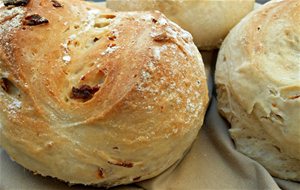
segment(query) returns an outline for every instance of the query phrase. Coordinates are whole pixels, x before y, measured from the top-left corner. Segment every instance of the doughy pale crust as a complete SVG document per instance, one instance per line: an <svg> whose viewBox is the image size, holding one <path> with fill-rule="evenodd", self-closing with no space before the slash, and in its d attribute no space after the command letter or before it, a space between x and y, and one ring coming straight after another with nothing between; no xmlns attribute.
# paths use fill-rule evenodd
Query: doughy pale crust
<svg viewBox="0 0 300 190"><path fill-rule="evenodd" d="M131 11L158 10L165 14L169 19L175 22L183 28L189 31L193 36L195 44L202 50L214 49L219 48L223 40L231 28L237 24L241 19L253 9L255 0L107 0L107 7L118 11Z"/></svg>
<svg viewBox="0 0 300 190"><path fill-rule="evenodd" d="M231 124L230 133L236 144L238 150L261 163L265 167L269 170L272 175L280 178L300 181L300 91L300 0L285 0L283 1L273 1L261 7L249 15L233 29L225 40L222 46L218 57L216 69L216 82L218 98L218 106L221 113Z"/></svg>
<svg viewBox="0 0 300 190"><path fill-rule="evenodd" d="M1 145L15 161L36 173L46 176L52 176L71 183L91 184L102 186L112 186L140 181L158 175L182 157L194 140L202 124L208 101L208 95L205 72L201 56L193 42L190 34L168 20L160 12L130 13L114 13L90 3L74 0L58 0L64 7L54 7L49 0L32 0L27 6L11 8L0 7L0 76L1 80L0 95L0 103ZM49 22L38 25L30 26L28 15L38 14Z"/></svg>

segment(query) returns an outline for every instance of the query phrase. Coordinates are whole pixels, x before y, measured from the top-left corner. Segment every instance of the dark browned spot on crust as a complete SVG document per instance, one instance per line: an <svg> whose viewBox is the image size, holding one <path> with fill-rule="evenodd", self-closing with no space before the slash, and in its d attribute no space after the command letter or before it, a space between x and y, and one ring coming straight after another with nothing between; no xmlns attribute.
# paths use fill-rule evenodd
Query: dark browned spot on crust
<svg viewBox="0 0 300 190"><path fill-rule="evenodd" d="M281 152L281 149L277 146L273 145L274 148L279 152Z"/></svg>
<svg viewBox="0 0 300 190"><path fill-rule="evenodd" d="M78 88L74 87L73 86L72 91L71 98L75 99L79 99L88 100L92 98L95 93L99 90L99 86L90 87L89 85L83 85Z"/></svg>
<svg viewBox="0 0 300 190"><path fill-rule="evenodd" d="M133 181L137 181L142 177L140 176L139 176L135 178L134 177Z"/></svg>
<svg viewBox="0 0 300 190"><path fill-rule="evenodd" d="M152 20L153 23L157 23L157 21L154 17Z"/></svg>
<svg viewBox="0 0 300 190"><path fill-rule="evenodd" d="M63 5L57 1L55 0L51 0L52 3L54 7L59 8L59 7L63 7Z"/></svg>
<svg viewBox="0 0 300 190"><path fill-rule="evenodd" d="M4 0L3 2L5 6L11 6L9 5L16 6L26 6L29 2L29 0Z"/></svg>
<svg viewBox="0 0 300 190"><path fill-rule="evenodd" d="M117 147L113 147L114 150L118 150L120 148Z"/></svg>
<svg viewBox="0 0 300 190"><path fill-rule="evenodd" d="M9 92L9 83L8 79L4 78L3 77L0 81L0 84L2 88L4 91Z"/></svg>
<svg viewBox="0 0 300 190"><path fill-rule="evenodd" d="M99 40L98 36L97 38L96 36L93 41L96 42Z"/></svg>
<svg viewBox="0 0 300 190"><path fill-rule="evenodd" d="M50 22L45 18L37 14L33 14L33 15L26 16L25 19L24 24L26 25L33 26L42 24L46 24Z"/></svg>
<svg viewBox="0 0 300 190"><path fill-rule="evenodd" d="M132 168L133 167L133 163L127 161L123 161L113 162L108 161L109 164L111 164L119 166L128 168Z"/></svg>
<svg viewBox="0 0 300 190"><path fill-rule="evenodd" d="M101 168L99 167L97 171L97 176L100 178L104 178L104 172L103 168Z"/></svg>

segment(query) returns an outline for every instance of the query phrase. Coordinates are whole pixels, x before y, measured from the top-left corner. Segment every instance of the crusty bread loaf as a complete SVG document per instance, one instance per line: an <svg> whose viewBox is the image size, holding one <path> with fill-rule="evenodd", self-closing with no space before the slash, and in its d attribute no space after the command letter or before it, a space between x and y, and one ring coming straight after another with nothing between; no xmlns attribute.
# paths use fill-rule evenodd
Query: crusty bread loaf
<svg viewBox="0 0 300 190"><path fill-rule="evenodd" d="M218 57L216 69L216 82L218 98L218 108L231 124L230 134L234 140L238 150L261 163L274 176L286 179L300 181L300 91L300 0L283 0L270 2L249 15L233 29L225 40L222 46Z"/></svg>
<svg viewBox="0 0 300 190"><path fill-rule="evenodd" d="M253 9L254 4L254 0L224 0L220 1L212 0L107 0L107 7L117 11L131 11L158 10L165 14L170 19L191 33L194 39L195 44L202 50L215 49L219 47L231 28L236 24L247 14Z"/></svg>
<svg viewBox="0 0 300 190"><path fill-rule="evenodd" d="M191 35L167 19L160 12L130 13L113 13L89 3L77 0L32 0L23 4L1 4L0 13L0 103L1 145L8 153L12 159L29 169L44 176L52 176L71 183L91 184L101 186L112 186L140 181L158 175L182 157L194 140L202 124L208 101L208 94L205 74L201 56L193 42Z"/></svg>

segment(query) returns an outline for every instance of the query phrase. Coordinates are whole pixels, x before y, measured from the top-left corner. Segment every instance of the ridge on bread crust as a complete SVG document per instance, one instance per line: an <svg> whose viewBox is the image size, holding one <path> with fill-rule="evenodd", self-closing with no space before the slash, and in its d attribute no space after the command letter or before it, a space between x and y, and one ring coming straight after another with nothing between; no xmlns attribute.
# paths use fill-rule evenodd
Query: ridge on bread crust
<svg viewBox="0 0 300 190"><path fill-rule="evenodd" d="M0 100L1 146L7 151L11 158L30 170L45 176L52 176L71 183L93 184L100 186L111 186L130 183L150 178L159 174L181 158L195 138L202 124L208 101L208 94L202 58L192 41L191 35L167 19L160 12L147 12L115 13L91 3L74 0L70 1L64 0L57 1L61 6L54 5L52 0L31 0L26 6L0 7Z"/></svg>

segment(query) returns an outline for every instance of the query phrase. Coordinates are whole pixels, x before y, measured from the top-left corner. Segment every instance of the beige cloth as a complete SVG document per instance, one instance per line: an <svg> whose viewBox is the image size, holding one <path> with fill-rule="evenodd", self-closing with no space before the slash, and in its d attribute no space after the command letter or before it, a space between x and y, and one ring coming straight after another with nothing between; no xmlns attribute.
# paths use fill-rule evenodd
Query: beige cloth
<svg viewBox="0 0 300 190"><path fill-rule="evenodd" d="M255 161L248 158L235 150L234 145L228 133L228 129L229 125L219 115L216 108L216 101L213 95L212 101L207 113L205 123L191 149L187 154L184 159L156 178L139 183L135 185L113 188L113 190L270 190L276 190L281 188L285 190L300 190L300 183L293 182L282 180L273 179L263 167ZM86 187L78 185L70 187L66 184L57 180L50 178L46 178L33 174L10 160L6 153L0 149L0 190L97 190L100 188L90 187ZM207 72L209 77L208 81L211 93L213 90L213 72L214 64L216 60L217 52L202 52L203 57L206 64Z"/></svg>

